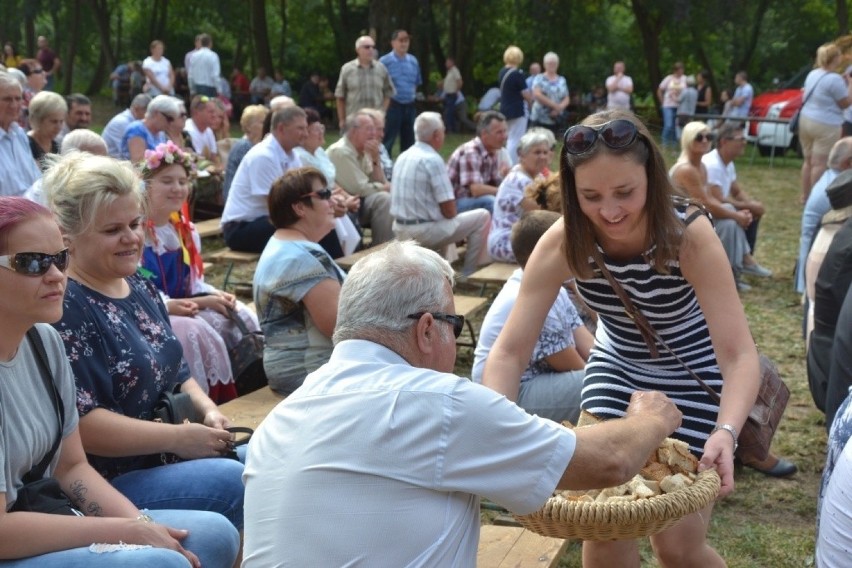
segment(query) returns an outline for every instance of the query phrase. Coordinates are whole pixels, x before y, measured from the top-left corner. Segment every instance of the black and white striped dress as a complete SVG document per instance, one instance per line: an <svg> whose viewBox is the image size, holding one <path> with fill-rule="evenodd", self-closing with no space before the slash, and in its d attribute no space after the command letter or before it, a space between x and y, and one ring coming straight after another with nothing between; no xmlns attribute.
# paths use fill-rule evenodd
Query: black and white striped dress
<svg viewBox="0 0 852 568"><path fill-rule="evenodd" d="M626 314L622 302L596 267L593 279L577 280L577 288L582 297L599 315L595 343L586 366L581 408L604 419L624 416L632 392L636 390L658 390L668 395L683 413L683 423L673 436L688 443L693 453L701 456L705 442L716 422L718 406L665 348L658 346L659 358L652 360L649 350L635 324ZM605 265L669 347L714 390L721 393L722 379L704 316L692 287L683 277L677 260L670 263L670 274L661 274L654 270L645 258L651 255L646 254L627 261L615 261L604 255ZM686 217L683 208L677 208L682 220Z"/></svg>

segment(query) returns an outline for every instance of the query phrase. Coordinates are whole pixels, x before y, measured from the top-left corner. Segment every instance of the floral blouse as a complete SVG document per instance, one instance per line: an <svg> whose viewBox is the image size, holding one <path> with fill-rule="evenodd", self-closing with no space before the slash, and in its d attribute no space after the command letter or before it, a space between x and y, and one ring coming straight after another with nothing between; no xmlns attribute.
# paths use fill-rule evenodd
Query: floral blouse
<svg viewBox="0 0 852 568"><path fill-rule="evenodd" d="M162 392L175 382L182 383L191 376L181 346L171 328L167 312L154 285L137 275L126 278L131 292L126 298L118 299L107 297L69 278L64 301L64 313L62 319L54 325L62 338L76 380L77 408L81 418L97 407L142 420L151 420L152 411ZM89 455L89 461L106 479L149 466L160 457L144 456L108 458Z"/></svg>

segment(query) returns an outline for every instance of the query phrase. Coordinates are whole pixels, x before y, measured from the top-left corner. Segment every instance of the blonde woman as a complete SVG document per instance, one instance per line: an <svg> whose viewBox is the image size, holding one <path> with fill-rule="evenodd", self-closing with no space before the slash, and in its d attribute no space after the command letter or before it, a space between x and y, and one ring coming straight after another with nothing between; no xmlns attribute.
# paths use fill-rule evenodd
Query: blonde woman
<svg viewBox="0 0 852 568"><path fill-rule="evenodd" d="M500 113L506 118L508 131L507 148L512 165L518 164L517 146L520 139L527 130L528 118L527 113L528 103L532 101L532 96L527 86L525 77L521 67L525 56L519 47L512 45L506 49L503 56L504 66L498 74L498 82L500 86Z"/></svg>

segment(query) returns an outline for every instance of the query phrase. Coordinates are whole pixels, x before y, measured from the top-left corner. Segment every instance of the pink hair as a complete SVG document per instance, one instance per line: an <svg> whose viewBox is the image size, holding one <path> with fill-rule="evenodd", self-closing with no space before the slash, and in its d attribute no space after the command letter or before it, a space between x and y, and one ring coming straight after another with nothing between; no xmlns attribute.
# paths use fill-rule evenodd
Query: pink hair
<svg viewBox="0 0 852 568"><path fill-rule="evenodd" d="M52 213L43 206L37 203L22 197L14 196L2 196L0 199L0 252L6 252L8 237L9 233L23 222L37 216L44 216L52 219Z"/></svg>

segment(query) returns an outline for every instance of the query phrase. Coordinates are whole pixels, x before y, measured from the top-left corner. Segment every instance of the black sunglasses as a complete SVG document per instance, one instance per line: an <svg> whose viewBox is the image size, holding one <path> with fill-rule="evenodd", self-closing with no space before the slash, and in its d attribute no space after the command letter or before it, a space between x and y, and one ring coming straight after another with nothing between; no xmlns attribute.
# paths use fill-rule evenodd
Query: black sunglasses
<svg viewBox="0 0 852 568"><path fill-rule="evenodd" d="M329 200L332 196L332 190L329 188L325 188L323 189L306 194L302 197L308 198L307 197L315 196L322 200Z"/></svg>
<svg viewBox="0 0 852 568"><path fill-rule="evenodd" d="M175 121L177 119L173 116L169 115L165 113L161 113L165 118L168 123L171 123Z"/></svg>
<svg viewBox="0 0 852 568"><path fill-rule="evenodd" d="M573 155L581 155L590 151L598 139L602 140L606 146L612 149L621 149L629 146L635 141L639 134L637 127L633 122L625 119L617 119L598 126L577 125L570 128L564 134L564 147L566 152Z"/></svg>
<svg viewBox="0 0 852 568"><path fill-rule="evenodd" d="M35 252L24 252L11 255L6 255L0 256L0 266L26 276L30 276L34 277L43 275L49 271L51 265L55 265L60 272L65 272L67 268L69 260L69 253L67 248L53 254Z"/></svg>
<svg viewBox="0 0 852 568"><path fill-rule="evenodd" d="M712 141L714 137L712 133L699 133L695 136L694 140L700 143L705 141Z"/></svg>
<svg viewBox="0 0 852 568"><path fill-rule="evenodd" d="M455 315L438 312L416 312L418 313L410 314L406 318L413 319L418 319L427 313L429 313L434 319L446 322L452 324L455 338L459 338L463 330L465 319L463 315Z"/></svg>

